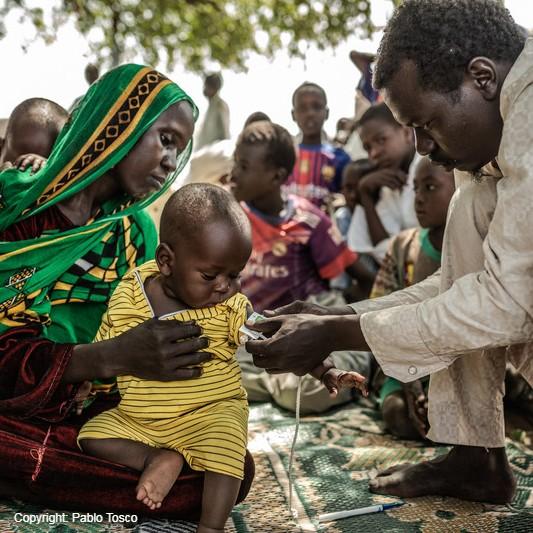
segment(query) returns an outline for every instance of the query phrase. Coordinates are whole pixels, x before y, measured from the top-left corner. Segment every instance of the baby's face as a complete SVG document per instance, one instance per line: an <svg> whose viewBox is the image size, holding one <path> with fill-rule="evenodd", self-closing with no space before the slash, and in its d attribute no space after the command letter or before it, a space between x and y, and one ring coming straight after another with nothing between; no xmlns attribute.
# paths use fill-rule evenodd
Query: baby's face
<svg viewBox="0 0 533 533"><path fill-rule="evenodd" d="M197 308L213 306L231 297L240 290L240 274L249 258L251 251L251 244L250 237L246 233L223 222L214 222L199 231L192 241L187 241L181 246L174 246L175 259L172 266L172 273L170 277L166 278L165 283L178 299L191 308Z"/></svg>

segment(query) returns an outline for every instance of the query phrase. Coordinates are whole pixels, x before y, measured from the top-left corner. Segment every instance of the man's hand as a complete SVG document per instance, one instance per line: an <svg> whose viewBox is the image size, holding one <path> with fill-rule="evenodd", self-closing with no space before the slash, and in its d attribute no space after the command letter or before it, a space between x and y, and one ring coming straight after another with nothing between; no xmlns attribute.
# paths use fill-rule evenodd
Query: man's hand
<svg viewBox="0 0 533 533"><path fill-rule="evenodd" d="M361 391L363 396L367 398L368 394L367 381L365 377L358 373L353 371L343 371L333 367L325 372L321 380L324 386L326 387L332 398L336 397L340 388L355 388Z"/></svg>
<svg viewBox="0 0 533 533"><path fill-rule="evenodd" d="M299 376L309 373L325 359L332 351L343 350L367 350L368 347L360 329L359 316L353 314L344 316L324 316L308 314L302 314L282 315L266 319L248 326L271 337L266 340L257 340L246 343L246 350L253 355L255 365L260 368L264 368L271 373L291 372Z"/></svg>
<svg viewBox="0 0 533 533"><path fill-rule="evenodd" d="M407 176L402 170L386 168L374 171L364 176L358 183L359 198L360 204L369 199L375 204L379 199L381 187L387 187L393 190L401 189L407 182Z"/></svg>

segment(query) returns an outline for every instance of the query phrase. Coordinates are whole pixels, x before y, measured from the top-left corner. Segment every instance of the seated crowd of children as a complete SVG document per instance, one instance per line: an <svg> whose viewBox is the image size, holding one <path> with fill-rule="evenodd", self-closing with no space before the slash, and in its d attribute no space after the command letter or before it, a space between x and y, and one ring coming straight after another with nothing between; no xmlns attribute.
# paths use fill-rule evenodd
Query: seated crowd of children
<svg viewBox="0 0 533 533"><path fill-rule="evenodd" d="M328 115L326 93L318 84L305 82L293 92L293 117L301 132L298 141L262 113L251 115L233 148L233 163L220 176L220 185L186 184L171 195L163 210L156 259L136 269L121 281L111 300L96 339L110 338L152 317L198 322L209 340L208 351L214 358L203 365L203 372L191 390L190 382L151 382L124 375L118 378L121 405L89 421L79 434L79 446L87 453L126 465L141 472L136 497L152 509L159 508L186 461L194 469L206 471L204 495L201 523L209 530L221 530L234 504L242 477L249 400L269 400L294 411L298 378L291 375L271 375L254 367L242 344L240 328L253 310L260 313L301 299L332 305L381 296L423 280L439 268L447 210L454 191L454 175L416 155L412 131L398 124L384 102L371 106L352 126L359 135L368 158L352 160L340 145L326 141L323 128ZM404 385L376 370L370 353L335 352L302 381L301 413L316 413L352 399L354 388L364 388L364 373L370 381L387 428L399 438L424 438L427 430L425 381ZM22 102L11 114L0 150L0 166L29 167L36 173L50 153L55 140L68 118L68 112L50 100L35 98ZM92 386L88 383L79 397L80 406Z"/></svg>

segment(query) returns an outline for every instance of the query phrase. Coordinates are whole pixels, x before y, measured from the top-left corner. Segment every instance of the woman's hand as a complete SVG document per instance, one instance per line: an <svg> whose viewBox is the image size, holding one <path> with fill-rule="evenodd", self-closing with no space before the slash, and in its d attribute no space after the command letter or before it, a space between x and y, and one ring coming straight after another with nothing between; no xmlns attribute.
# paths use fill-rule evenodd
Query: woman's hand
<svg viewBox="0 0 533 533"><path fill-rule="evenodd" d="M181 322L170 320L160 320L153 318L112 339L91 344L74 346L72 357L63 377L64 382L73 383L100 378L106 378L122 375L132 375L145 379L164 381L191 379L201 376L202 371L200 364L211 359L212 354L198 351L208 347L208 338L199 336L203 333L201 328L193 322Z"/></svg>
<svg viewBox="0 0 533 533"><path fill-rule="evenodd" d="M282 315L266 319L247 326L264 334L271 337L266 340L253 340L246 343L246 350L253 355L254 363L257 367L264 368L270 373L277 373L290 372L300 376L309 373L317 366L333 351L346 349L351 350L367 350L368 348L360 329L359 322L359 315L352 314L344 316L326 316L307 314Z"/></svg>
<svg viewBox="0 0 533 533"><path fill-rule="evenodd" d="M82 413L85 400L88 398L91 391L92 385L91 381L84 381L80 386L74 398L75 411L78 416Z"/></svg>

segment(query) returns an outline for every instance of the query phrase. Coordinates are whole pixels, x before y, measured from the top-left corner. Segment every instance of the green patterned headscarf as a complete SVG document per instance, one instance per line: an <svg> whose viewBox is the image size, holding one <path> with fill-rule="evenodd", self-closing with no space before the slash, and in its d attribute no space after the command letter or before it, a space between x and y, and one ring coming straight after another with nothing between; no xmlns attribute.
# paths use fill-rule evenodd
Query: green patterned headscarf
<svg viewBox="0 0 533 533"><path fill-rule="evenodd" d="M192 142L178 157L176 170L167 179L162 189L140 200L123 195L106 202L97 214L83 226L64 231L48 231L37 239L13 242L0 242L0 334L12 327L36 323L43 324L43 334L55 340L85 342L89 339L75 339L75 323L90 320L85 316L74 316L70 305L74 303L106 303L118 282L128 269L153 257L156 241L153 224L142 210L164 192L179 174L189 157ZM113 69L96 82L77 106L59 136L45 167L35 174L11 169L0 173L0 231L20 221L38 214L84 189L112 168L127 155L140 138L169 106L180 101L190 101L196 119L199 112L190 97L178 86L152 68L129 64ZM90 323L85 329L91 333L99 325ZM64 329L67 334L47 334ZM100 320L101 309L92 321Z"/></svg>

